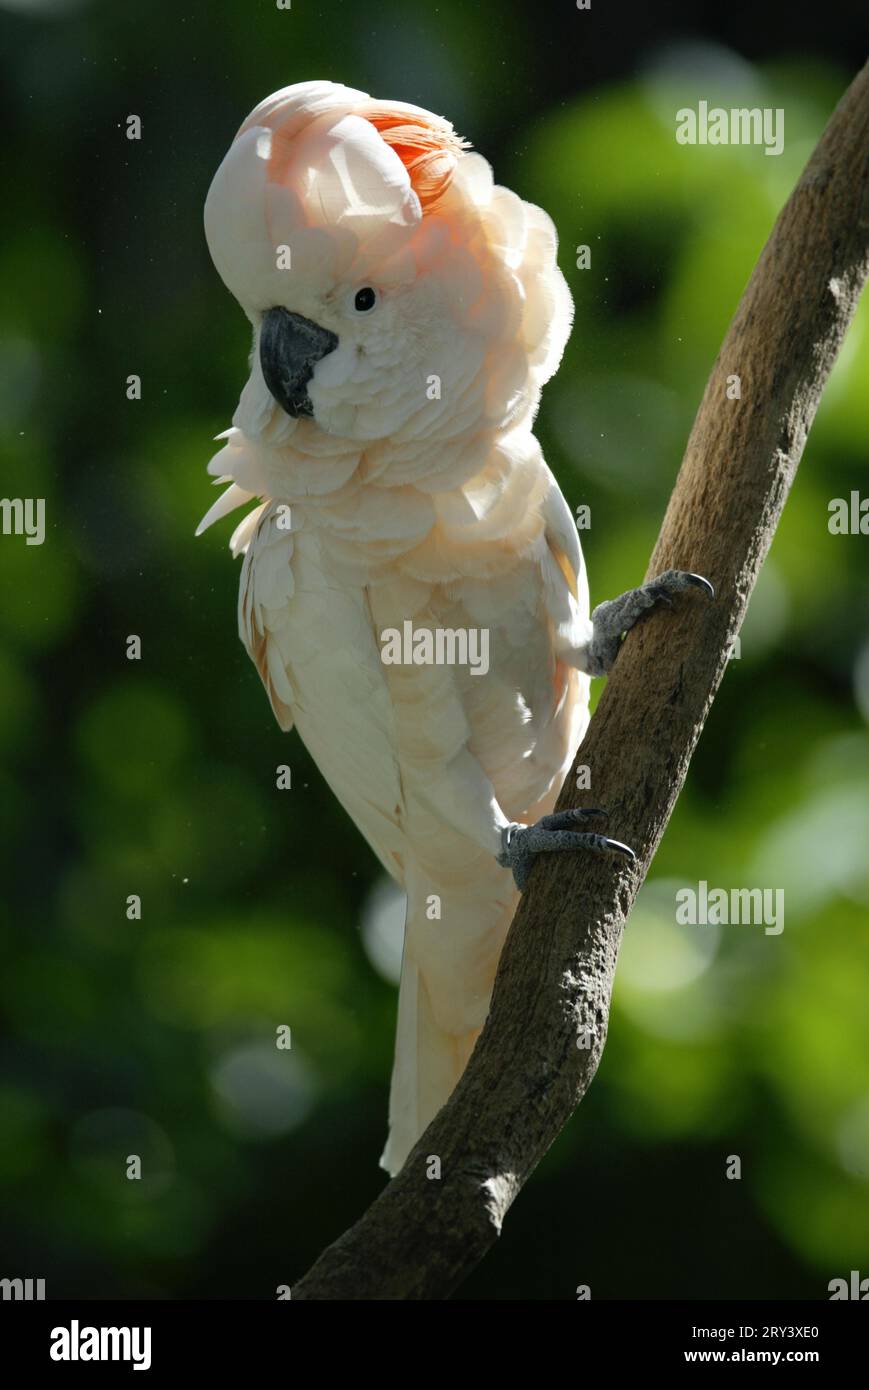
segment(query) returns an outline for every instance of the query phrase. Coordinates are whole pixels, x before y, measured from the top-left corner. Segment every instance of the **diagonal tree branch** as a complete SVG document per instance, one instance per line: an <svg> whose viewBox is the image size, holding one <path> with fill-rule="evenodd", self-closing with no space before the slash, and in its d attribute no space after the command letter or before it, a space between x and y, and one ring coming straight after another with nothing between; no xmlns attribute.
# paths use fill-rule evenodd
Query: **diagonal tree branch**
<svg viewBox="0 0 869 1390"><path fill-rule="evenodd" d="M674 806L794 476L823 388L856 307L869 267L869 64L844 95L775 227L747 286L708 382L646 577L672 567L698 571L713 580L717 601L687 595L676 612L655 612L628 636L581 748L581 762L591 767L594 803L614 810L611 829L636 849L639 863L625 866L591 856L543 856L520 903L503 952L488 1020L458 1088L418 1142L406 1165L357 1223L326 1250L292 1292L295 1299L440 1299L447 1296L493 1245L511 1202L585 1094L601 1058L622 928ZM440 1156L442 1179L427 1180L427 1155ZM559 808L575 804L573 775L562 790ZM741 379L741 400L726 398L730 376ZM593 1034L591 1047L581 1047L582 1034Z"/></svg>

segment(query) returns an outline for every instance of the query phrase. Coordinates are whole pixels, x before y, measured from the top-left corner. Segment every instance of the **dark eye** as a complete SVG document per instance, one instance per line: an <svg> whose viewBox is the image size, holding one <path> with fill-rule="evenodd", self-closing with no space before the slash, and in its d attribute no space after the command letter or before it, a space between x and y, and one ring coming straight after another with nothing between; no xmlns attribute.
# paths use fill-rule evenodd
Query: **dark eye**
<svg viewBox="0 0 869 1390"><path fill-rule="evenodd" d="M357 312L362 313L366 313L373 309L377 301L377 296L375 290L370 287L363 287L357 291L354 301L354 307Z"/></svg>

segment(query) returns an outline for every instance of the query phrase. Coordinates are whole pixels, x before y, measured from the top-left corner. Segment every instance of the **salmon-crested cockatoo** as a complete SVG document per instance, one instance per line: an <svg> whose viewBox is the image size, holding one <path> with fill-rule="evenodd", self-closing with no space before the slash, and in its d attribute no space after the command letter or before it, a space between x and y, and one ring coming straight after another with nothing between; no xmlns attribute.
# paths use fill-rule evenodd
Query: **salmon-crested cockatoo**
<svg viewBox="0 0 869 1390"><path fill-rule="evenodd" d="M653 604L702 579L675 570L590 612L587 579L574 519L531 431L543 385L557 368L572 322L572 300L556 261L557 236L548 215L493 181L491 169L439 115L316 80L282 89L258 105L241 127L212 182L205 207L206 236L216 268L254 327L249 378L210 472L229 485L199 528L254 500L231 539L232 552L243 556L238 613L241 638L258 670L282 730L295 726L319 769L408 901L387 1140L381 1164L394 1175L460 1078L486 1017L498 960L518 896L538 853L557 850L632 851L584 828L594 811L550 813L588 722L589 678L609 670L624 632Z"/></svg>

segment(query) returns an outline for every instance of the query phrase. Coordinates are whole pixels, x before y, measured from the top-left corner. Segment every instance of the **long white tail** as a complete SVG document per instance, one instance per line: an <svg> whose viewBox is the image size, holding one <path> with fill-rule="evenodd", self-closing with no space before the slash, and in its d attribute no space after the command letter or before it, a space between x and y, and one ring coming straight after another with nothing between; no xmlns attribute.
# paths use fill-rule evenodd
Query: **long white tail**
<svg viewBox="0 0 869 1390"><path fill-rule="evenodd" d="M434 1116L447 1100L461 1076L479 1033L479 1029L459 1035L448 1033L436 1022L423 976L414 960L409 955L406 943L399 993L395 1056L390 1092L389 1115L390 1133L380 1163L392 1177L398 1172L415 1143Z"/></svg>

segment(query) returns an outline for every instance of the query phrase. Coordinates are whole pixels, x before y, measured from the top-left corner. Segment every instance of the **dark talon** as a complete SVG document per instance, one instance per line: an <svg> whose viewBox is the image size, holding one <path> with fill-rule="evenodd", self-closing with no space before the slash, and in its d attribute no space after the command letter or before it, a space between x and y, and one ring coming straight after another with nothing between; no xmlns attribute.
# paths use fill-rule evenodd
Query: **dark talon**
<svg viewBox="0 0 869 1390"><path fill-rule="evenodd" d="M606 846L613 852L618 853L636 862L637 856L630 847L620 842L605 837Z"/></svg>
<svg viewBox="0 0 869 1390"><path fill-rule="evenodd" d="M591 676L609 673L620 649L622 635L630 631L635 625L653 606L658 604L670 609L674 607L673 598L689 587L701 588L708 599L715 599L714 587L705 577L692 572L668 570L637 588L598 605L591 613L592 635L588 647L584 669Z"/></svg>
<svg viewBox="0 0 869 1390"><path fill-rule="evenodd" d="M566 827L577 825L589 816L607 814L589 807L557 812L542 818L531 826L514 823L504 826L501 831L501 852L495 856L498 863L511 869L518 889L524 890L531 869L539 854L580 850L615 853L635 861L636 856L629 846L595 832L577 832Z"/></svg>
<svg viewBox="0 0 869 1390"><path fill-rule="evenodd" d="M685 577L689 583L706 591L710 599L715 599L715 591L713 585L704 577L690 572L686 572Z"/></svg>

